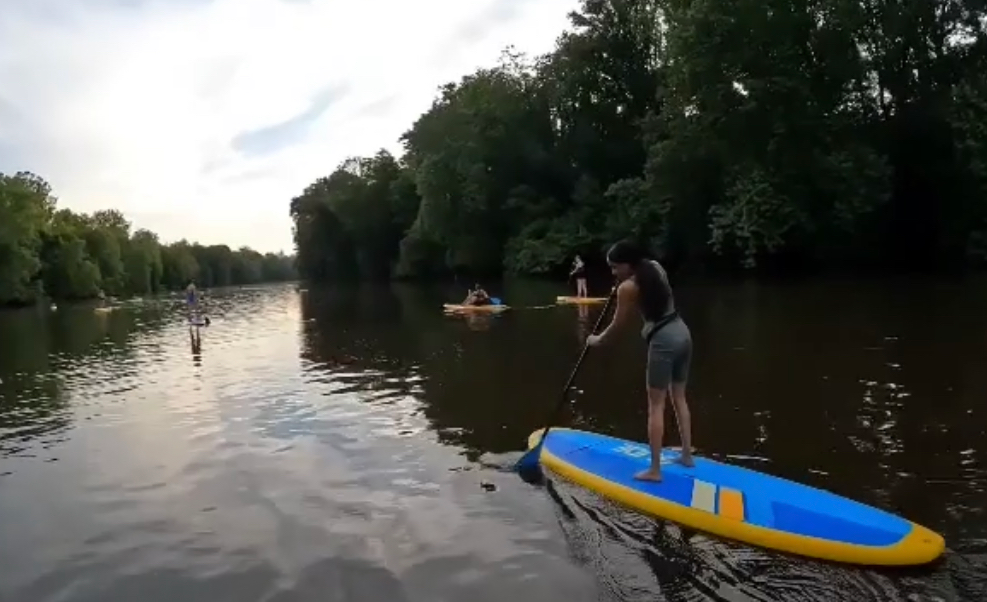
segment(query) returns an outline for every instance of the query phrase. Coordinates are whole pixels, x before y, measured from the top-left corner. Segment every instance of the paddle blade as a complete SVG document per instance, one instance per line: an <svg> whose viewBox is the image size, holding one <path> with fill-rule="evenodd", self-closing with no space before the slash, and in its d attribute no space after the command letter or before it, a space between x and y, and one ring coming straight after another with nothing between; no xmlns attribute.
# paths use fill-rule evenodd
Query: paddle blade
<svg viewBox="0 0 987 602"><path fill-rule="evenodd" d="M542 484L544 477L540 464L540 456L544 442L547 437L549 426L543 429L534 433L529 437L528 444L530 447L515 465L515 469L523 481L533 485Z"/></svg>
<svg viewBox="0 0 987 602"><path fill-rule="evenodd" d="M537 445L525 452L515 465L515 469L518 473L522 480L530 484L537 484L541 482L543 478L540 463L540 456L542 445L541 440Z"/></svg>

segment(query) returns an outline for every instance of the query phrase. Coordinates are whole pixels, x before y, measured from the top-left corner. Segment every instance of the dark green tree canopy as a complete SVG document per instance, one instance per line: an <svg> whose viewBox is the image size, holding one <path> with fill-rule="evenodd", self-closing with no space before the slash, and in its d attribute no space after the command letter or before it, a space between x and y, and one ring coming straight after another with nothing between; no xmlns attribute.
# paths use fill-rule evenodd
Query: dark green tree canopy
<svg viewBox="0 0 987 602"><path fill-rule="evenodd" d="M674 0L584 0L551 54L531 60L507 50L500 64L443 86L435 102L402 137L405 152L399 160L383 151L371 159L351 159L291 202L300 275L315 280L438 276L452 271L546 273L562 270L575 252L596 255L611 240L631 236L644 240L669 261L721 267L787 266L802 269L853 266L935 268L981 264L987 259L987 7L968 0L845 0L701 2Z"/></svg>
<svg viewBox="0 0 987 602"><path fill-rule="evenodd" d="M116 210L97 211L91 215L77 214L66 209L56 210L57 203L47 182L34 174L21 172L11 176L0 173L0 305L18 305L32 303L44 294L59 299L82 299L95 297L101 290L110 295L134 294L141 295L182 288L192 278L207 287L287 280L295 277L294 258L280 254L261 254L248 248L232 251L226 246L203 246L182 241L162 246L156 234L146 230L131 231L131 224Z"/></svg>

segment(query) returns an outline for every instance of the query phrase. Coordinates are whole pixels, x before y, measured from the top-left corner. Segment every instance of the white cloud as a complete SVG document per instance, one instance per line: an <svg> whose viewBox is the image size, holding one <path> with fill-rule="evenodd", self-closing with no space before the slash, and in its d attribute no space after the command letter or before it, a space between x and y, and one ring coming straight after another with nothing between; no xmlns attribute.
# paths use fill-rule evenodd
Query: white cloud
<svg viewBox="0 0 987 602"><path fill-rule="evenodd" d="M368 154L383 146L398 151L397 138L431 102L439 85L494 62L507 44L534 55L550 50L577 0L172 0L3 0L0 27L0 171L31 170L51 181L62 206L81 211L112 207L121 209L135 224L158 232L165 241L187 238L207 243L247 244L264 251L292 249L287 203L310 181L329 172L346 156ZM278 127L309 110L308 127Z"/></svg>

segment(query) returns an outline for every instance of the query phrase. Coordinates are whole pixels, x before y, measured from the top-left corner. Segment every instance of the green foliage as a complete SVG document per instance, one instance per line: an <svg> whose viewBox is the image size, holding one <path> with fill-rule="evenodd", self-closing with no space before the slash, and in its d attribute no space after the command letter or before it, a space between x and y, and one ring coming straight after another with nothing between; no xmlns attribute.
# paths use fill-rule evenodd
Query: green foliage
<svg viewBox="0 0 987 602"><path fill-rule="evenodd" d="M134 294L141 295L182 288L193 278L206 287L288 280L295 277L294 259L280 254L261 254L247 247L234 252L227 247L191 245L184 241L163 246L155 234L146 230L131 231L131 224L116 210L98 211L91 215L77 214L65 209L56 211L56 201L47 182L33 174L21 172L11 176L0 173L0 305L20 305L36 301L42 293L58 299L83 299L95 297L101 290L110 295Z"/></svg>
<svg viewBox="0 0 987 602"><path fill-rule="evenodd" d="M672 261L748 268L781 264L798 269L868 265L905 268L987 264L987 4L965 0L583 0L551 53L533 60L507 52L498 66L466 76L443 87L433 105L403 135L405 154L399 159L351 159L292 201L299 270L306 278L434 277L453 271L559 273L577 252L591 257L612 240L630 236L648 241Z"/></svg>
<svg viewBox="0 0 987 602"><path fill-rule="evenodd" d="M92 297L98 293L101 276L98 265L89 257L83 237L85 226L84 220L67 210L59 210L54 216L42 236L41 263L41 278L46 292L55 298L70 299L80 299Z"/></svg>
<svg viewBox="0 0 987 602"><path fill-rule="evenodd" d="M41 266L38 256L45 224L50 220L55 202L48 185L35 174L20 172L11 177L0 173L0 304L29 303L34 297L36 290L32 283Z"/></svg>

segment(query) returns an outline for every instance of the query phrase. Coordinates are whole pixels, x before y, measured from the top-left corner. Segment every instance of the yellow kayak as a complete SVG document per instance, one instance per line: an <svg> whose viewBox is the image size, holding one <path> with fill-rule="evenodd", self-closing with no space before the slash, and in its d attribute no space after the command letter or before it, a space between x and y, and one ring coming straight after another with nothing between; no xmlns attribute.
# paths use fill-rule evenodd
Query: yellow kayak
<svg viewBox="0 0 987 602"><path fill-rule="evenodd" d="M565 296L559 296L555 299L557 304L597 304L606 302L607 298L597 297L587 297Z"/></svg>
<svg viewBox="0 0 987 602"><path fill-rule="evenodd" d="M444 311L449 312L474 312L497 313L509 309L509 306L505 305L472 305L450 304L444 304L443 307Z"/></svg>

